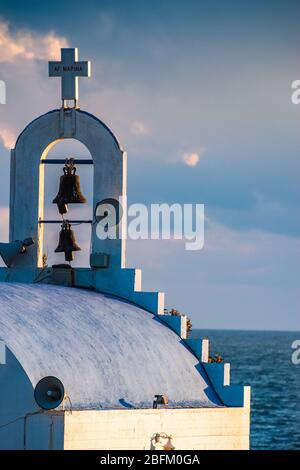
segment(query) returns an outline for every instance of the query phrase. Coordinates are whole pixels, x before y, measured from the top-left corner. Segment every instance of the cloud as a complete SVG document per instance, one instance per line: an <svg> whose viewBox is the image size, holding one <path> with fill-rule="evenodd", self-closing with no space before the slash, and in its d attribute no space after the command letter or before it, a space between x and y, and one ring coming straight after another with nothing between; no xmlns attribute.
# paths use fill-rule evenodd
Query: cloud
<svg viewBox="0 0 300 470"><path fill-rule="evenodd" d="M204 249L198 252L189 252L184 250L184 241L164 240L140 240L127 242L127 266L140 266L143 270L143 290L155 289L165 292L167 307L175 307L191 316L193 327L227 329L268 329L299 330L299 288L298 284L299 266L300 240L291 237L274 234L268 234L257 230L241 231L230 230L225 226L210 220L206 228Z"/></svg>
<svg viewBox="0 0 300 470"><path fill-rule="evenodd" d="M6 104L0 106L0 141L5 149L13 148L18 134L26 124L38 115L42 114L45 110L53 108L53 103L59 103L59 91L60 85L58 80L47 80L47 60L60 58L60 48L68 46L67 39L56 34L52 31L42 34L33 32L28 29L17 30L11 31L9 23L0 20L0 48L1 78L6 85ZM5 202L1 199L0 203Z"/></svg>
<svg viewBox="0 0 300 470"><path fill-rule="evenodd" d="M16 139L16 136L14 132L9 129L1 128L0 131L0 139L6 149L11 149L14 147Z"/></svg>
<svg viewBox="0 0 300 470"><path fill-rule="evenodd" d="M182 157L183 162L188 166L190 166L192 167L197 165L199 161L199 155L196 153L189 153L191 154L185 153Z"/></svg>
<svg viewBox="0 0 300 470"><path fill-rule="evenodd" d="M185 153L182 156L182 161L188 166L193 167L197 165L204 154L205 153L205 149L201 149L199 152Z"/></svg>
<svg viewBox="0 0 300 470"><path fill-rule="evenodd" d="M15 62L19 59L22 58L26 60L34 60L39 59L46 60L59 58L60 48L69 46L65 38L57 36L53 31L51 31L43 35L31 32L30 30L25 29L12 33L7 22L1 21L0 24L0 62Z"/></svg>
<svg viewBox="0 0 300 470"><path fill-rule="evenodd" d="M4 242L7 241L8 237L8 225L9 211L8 207L0 207L0 242Z"/></svg>
<svg viewBox="0 0 300 470"><path fill-rule="evenodd" d="M130 128L130 132L135 136L138 137L145 136L150 134L150 131L148 127L144 122L140 121L133 121L131 124Z"/></svg>
<svg viewBox="0 0 300 470"><path fill-rule="evenodd" d="M256 253L259 246L261 245L263 232L251 230L243 232L236 231L206 217L206 230L209 235L205 241L205 250L217 255L224 254L231 256L250 257Z"/></svg>
<svg viewBox="0 0 300 470"><path fill-rule="evenodd" d="M106 11L102 11L99 15L98 20L98 28L97 32L100 36L106 38L104 37L110 36L113 31L115 28L116 24L116 20L114 16L111 12Z"/></svg>

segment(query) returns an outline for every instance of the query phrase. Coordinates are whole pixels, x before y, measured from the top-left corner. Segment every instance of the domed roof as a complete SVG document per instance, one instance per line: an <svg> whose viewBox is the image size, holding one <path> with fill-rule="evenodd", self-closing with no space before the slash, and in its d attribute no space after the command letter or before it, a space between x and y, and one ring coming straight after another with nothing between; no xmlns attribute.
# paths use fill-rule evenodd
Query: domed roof
<svg viewBox="0 0 300 470"><path fill-rule="evenodd" d="M155 394L167 394L171 406L186 406L209 407L219 405L218 399L207 380L203 369L196 358L183 344L181 339L155 316L136 306L113 297L87 290L51 285L7 283L0 283L0 336L20 363L34 387L40 379L48 375L57 376L63 383L74 408L124 407L151 407Z"/></svg>

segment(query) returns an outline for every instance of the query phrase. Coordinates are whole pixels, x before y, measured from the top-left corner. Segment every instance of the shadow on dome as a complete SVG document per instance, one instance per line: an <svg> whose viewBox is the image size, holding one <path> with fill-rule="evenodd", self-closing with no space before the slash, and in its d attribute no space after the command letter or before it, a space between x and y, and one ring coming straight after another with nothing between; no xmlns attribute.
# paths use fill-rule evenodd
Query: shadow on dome
<svg viewBox="0 0 300 470"><path fill-rule="evenodd" d="M5 363L0 365L0 381L1 385L0 398L0 449L10 450L11 449L24 449L24 432L26 425L26 418L28 414L34 413L40 411L34 399L34 389L25 371L20 363L10 350L6 345L6 356Z"/></svg>

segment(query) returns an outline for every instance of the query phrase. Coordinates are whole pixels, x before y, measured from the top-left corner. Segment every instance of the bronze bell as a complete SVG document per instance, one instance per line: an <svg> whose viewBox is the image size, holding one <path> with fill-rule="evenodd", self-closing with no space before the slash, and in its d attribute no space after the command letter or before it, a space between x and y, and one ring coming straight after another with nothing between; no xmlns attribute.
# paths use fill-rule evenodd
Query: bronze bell
<svg viewBox="0 0 300 470"><path fill-rule="evenodd" d="M64 174L60 177L60 181L59 190L57 195L52 202L57 204L58 208L60 214L65 214L68 209L67 204L72 203L86 203L87 201L83 195L81 191L80 184L80 177L76 173L76 168L74 164L74 158L66 159L65 167L63 169Z"/></svg>
<svg viewBox="0 0 300 470"><path fill-rule="evenodd" d="M65 260L67 261L71 261L74 259L73 254L74 251L81 251L81 249L77 244L73 230L71 229L71 225L68 221L64 221L62 225L61 226L61 230L59 234L59 242L57 247L55 250L56 253L60 252L64 252L65 254Z"/></svg>

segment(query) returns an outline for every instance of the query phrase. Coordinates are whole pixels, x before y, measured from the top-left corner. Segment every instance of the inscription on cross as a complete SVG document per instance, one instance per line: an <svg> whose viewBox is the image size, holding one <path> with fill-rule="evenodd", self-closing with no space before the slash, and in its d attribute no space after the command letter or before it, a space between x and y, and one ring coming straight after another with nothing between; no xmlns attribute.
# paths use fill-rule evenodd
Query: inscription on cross
<svg viewBox="0 0 300 470"><path fill-rule="evenodd" d="M74 100L74 106L78 107L78 77L91 77L91 61L78 61L78 48L61 48L61 61L49 61L49 77L61 77L61 96L63 108L66 104L66 101L70 100Z"/></svg>

